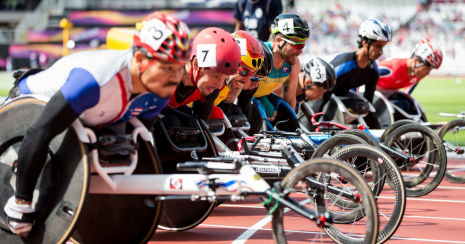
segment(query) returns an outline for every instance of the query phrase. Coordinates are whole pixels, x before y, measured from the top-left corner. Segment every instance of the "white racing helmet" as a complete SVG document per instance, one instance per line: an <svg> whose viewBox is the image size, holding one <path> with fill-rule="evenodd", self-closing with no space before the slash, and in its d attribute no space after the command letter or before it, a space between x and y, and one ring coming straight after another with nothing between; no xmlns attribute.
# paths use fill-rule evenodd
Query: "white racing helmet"
<svg viewBox="0 0 465 244"><path fill-rule="evenodd" d="M377 41L386 41L388 42L392 40L392 31L389 25L388 26L385 22L375 19L365 19L361 24L359 30L359 35L361 39L366 38L370 40Z"/></svg>

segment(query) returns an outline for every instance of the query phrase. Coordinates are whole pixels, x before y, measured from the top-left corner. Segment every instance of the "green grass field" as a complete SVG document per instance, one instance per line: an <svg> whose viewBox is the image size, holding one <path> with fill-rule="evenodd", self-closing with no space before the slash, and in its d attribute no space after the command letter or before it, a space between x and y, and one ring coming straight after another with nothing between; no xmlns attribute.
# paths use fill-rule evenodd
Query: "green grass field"
<svg viewBox="0 0 465 244"><path fill-rule="evenodd" d="M12 73L0 72L0 97L7 97L8 95L9 90L13 87L13 84L14 80L12 76ZM1 102L3 102L2 100Z"/></svg>
<svg viewBox="0 0 465 244"><path fill-rule="evenodd" d="M452 113L460 113L461 111L465 111L465 77L458 78L454 77L432 77L430 78L426 78L417 86L412 94L413 97L418 100L426 112L426 116L429 122L440 122L453 120L458 118L450 117L445 117L439 116L439 112Z"/></svg>

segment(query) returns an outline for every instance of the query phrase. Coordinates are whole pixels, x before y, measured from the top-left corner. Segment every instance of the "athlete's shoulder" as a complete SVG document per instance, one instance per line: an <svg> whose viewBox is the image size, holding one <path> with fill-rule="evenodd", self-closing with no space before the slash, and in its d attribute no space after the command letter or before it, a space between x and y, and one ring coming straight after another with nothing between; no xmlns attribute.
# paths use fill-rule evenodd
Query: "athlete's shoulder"
<svg viewBox="0 0 465 244"><path fill-rule="evenodd" d="M348 62L355 61L355 52L350 52L346 53L342 53L337 55L330 63L335 67Z"/></svg>
<svg viewBox="0 0 465 244"><path fill-rule="evenodd" d="M406 69L406 59L402 58L390 58L379 62L378 67L379 65L378 72L381 78L386 78L392 76L397 73L401 72Z"/></svg>

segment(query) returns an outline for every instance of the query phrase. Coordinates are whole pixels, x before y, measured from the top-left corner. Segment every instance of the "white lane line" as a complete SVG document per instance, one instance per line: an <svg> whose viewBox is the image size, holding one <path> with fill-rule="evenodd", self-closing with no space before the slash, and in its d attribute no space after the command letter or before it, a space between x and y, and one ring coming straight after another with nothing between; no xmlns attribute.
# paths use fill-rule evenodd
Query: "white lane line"
<svg viewBox="0 0 465 244"><path fill-rule="evenodd" d="M454 203L465 203L465 201L451 200L447 200L431 199L427 199L411 198L407 197L407 200L418 201L426 201L437 202ZM387 199L395 199L395 197L389 197L379 196L376 198Z"/></svg>
<svg viewBox="0 0 465 244"><path fill-rule="evenodd" d="M255 208L266 209L262 206L257 206L243 205L227 204L220 204L219 207L223 206L226 207L232 207L247 208Z"/></svg>
<svg viewBox="0 0 465 244"><path fill-rule="evenodd" d="M431 219L450 220L465 221L465 219L459 218L453 218L437 217L431 217L419 216L415 216L405 215L402 217L416 218Z"/></svg>
<svg viewBox="0 0 465 244"><path fill-rule="evenodd" d="M391 237L390 239L406 240L417 241L425 242L446 243L465 243L464 241L453 241L443 240L425 239L412 238L396 237Z"/></svg>
<svg viewBox="0 0 465 244"><path fill-rule="evenodd" d="M264 218L251 227L239 236L232 244L242 244L246 242L252 235L272 220L272 216L271 215ZM311 200L307 199L298 203L303 204L305 204L311 202L309 201ZM285 213L291 209L285 209L283 212Z"/></svg>
<svg viewBox="0 0 465 244"><path fill-rule="evenodd" d="M452 220L461 221L465 221L465 219L460 218L456 218L438 217L434 217L418 216L404 215L404 217L415 218L433 219L444 220ZM264 207L252 206L240 205L228 204L222 204L218 207L224 206L225 207L231 207L248 208L262 208ZM388 216L393 216L391 215L385 215ZM289 209L287 208L286 208L284 209Z"/></svg>
<svg viewBox="0 0 465 244"><path fill-rule="evenodd" d="M458 243L465 244L465 242L463 241L453 241L445 240L425 239L414 238L402 237L391 237L390 239L404 240L419 241L429 242L444 243ZM200 226L213 227L223 228L242 229L248 229L248 227L227 226L223 225L216 225L200 224ZM326 233L322 232L301 231L286 231L285 229L285 232L295 232L313 234L322 234L326 235ZM256 230L272 231L271 230L271 229L260 228ZM237 240L232 243L240 243Z"/></svg>

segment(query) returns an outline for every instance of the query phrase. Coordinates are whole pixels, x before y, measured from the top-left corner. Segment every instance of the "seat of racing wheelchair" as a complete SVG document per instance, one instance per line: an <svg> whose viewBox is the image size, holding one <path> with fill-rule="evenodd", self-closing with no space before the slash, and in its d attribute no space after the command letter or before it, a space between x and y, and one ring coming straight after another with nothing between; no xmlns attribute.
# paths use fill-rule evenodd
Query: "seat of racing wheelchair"
<svg viewBox="0 0 465 244"><path fill-rule="evenodd" d="M368 113L370 108L369 103L370 102L365 101L365 100L348 97L339 96L339 97L342 102L346 107L348 111L354 114L363 115Z"/></svg>
<svg viewBox="0 0 465 244"><path fill-rule="evenodd" d="M244 126L247 122L247 118L244 113L240 115L231 115L227 116L228 119L233 127L240 127Z"/></svg>
<svg viewBox="0 0 465 244"><path fill-rule="evenodd" d="M224 120L225 119L209 119L208 118L207 123L209 129L212 133L223 130Z"/></svg>

